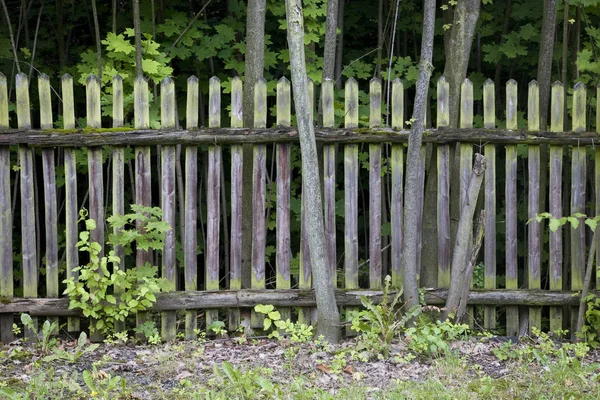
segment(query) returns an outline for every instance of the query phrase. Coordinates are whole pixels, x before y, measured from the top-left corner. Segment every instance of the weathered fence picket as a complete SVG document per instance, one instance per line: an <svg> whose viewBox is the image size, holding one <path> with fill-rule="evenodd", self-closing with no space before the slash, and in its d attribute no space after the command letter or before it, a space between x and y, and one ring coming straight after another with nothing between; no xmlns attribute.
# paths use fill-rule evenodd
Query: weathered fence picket
<svg viewBox="0 0 600 400"><path fill-rule="evenodd" d="M142 206L148 207L152 205L151 180L151 150L149 146L136 146L135 151L135 203ZM137 129L148 129L150 125L149 114L149 100L148 83L143 76L138 76L134 82L134 127ZM141 268L148 263L152 264L153 260L152 251L136 248L136 268ZM146 322L146 313L136 313L136 322L138 326ZM142 227L141 221L136 221L136 228L141 231Z"/></svg>
<svg viewBox="0 0 600 400"><path fill-rule="evenodd" d="M574 215L579 213L586 214L586 147L578 146L572 146L571 192L570 215ZM571 290L581 290L583 286L583 281L586 259L586 227L584 223L583 218L579 218L579 226L576 228L570 228L571 248ZM572 131L576 133L585 132L586 128L586 87L581 82L574 85L573 96L572 121ZM574 336L578 311L576 307L571 310L571 316L570 331L573 338Z"/></svg>
<svg viewBox="0 0 600 400"><path fill-rule="evenodd" d="M451 252L450 201L450 145L438 145L437 152L437 166L438 170L437 197L438 261L438 270L437 283L439 288L448 288L450 282ZM437 128L449 126L449 84L443 75L438 81L437 86Z"/></svg>
<svg viewBox="0 0 600 400"><path fill-rule="evenodd" d="M563 149L559 146L550 146L549 153L549 172L550 176L549 201L549 211L553 216L562 217L563 213L562 206L562 199ZM563 273L562 232L563 228L559 226L555 231L550 230L549 237L549 284L550 290L562 290L563 286L562 277ZM560 133L563 129L564 117L564 87L560 82L556 82L552 85L551 94L552 100L550 126L551 131ZM562 307L550 307L550 331L562 330L563 322Z"/></svg>
<svg viewBox="0 0 600 400"><path fill-rule="evenodd" d="M497 253L496 242L496 165L496 146L492 144L485 144L484 151L487 162L484 187L485 194L484 199L484 207L486 211L486 220L484 242L484 289L496 289L497 262L496 251ZM484 128L489 129L495 129L496 122L495 107L495 83L488 79L484 84L483 94L484 122ZM493 330L496 326L496 316L495 307L493 306L486 306L484 310L484 328Z"/></svg>
<svg viewBox="0 0 600 400"><path fill-rule="evenodd" d="M290 269L291 257L290 215L291 187L291 161L290 156L291 146L288 142L276 145L276 219L276 289L291 289L291 273ZM291 126L291 97L290 82L283 76L277 83L276 113L277 119L276 123L278 127L287 127ZM286 320L291 317L291 311L288 307L280 310L282 319Z"/></svg>
<svg viewBox="0 0 600 400"><path fill-rule="evenodd" d="M122 146L115 146L112 150L112 211L113 215L125 215L125 148ZM120 75L116 75L113 79L112 83L113 93L113 128L122 128L124 123L123 108L123 80ZM123 246L115 244L113 249L117 257L119 257L121 270L125 268L125 254ZM115 321L115 330L120 332L125 329L125 325L123 321ZM113 227L113 234L118 235L123 228ZM122 293L121 289L115 288L115 296L120 296Z"/></svg>
<svg viewBox="0 0 600 400"><path fill-rule="evenodd" d="M197 291L197 216L198 164L198 152L196 146L186 146L185 151L185 229L183 241L184 249L184 291ZM191 76L187 82L186 123L186 128L190 130L198 127L198 112L199 82L197 77ZM220 83L216 77L209 82L209 127L220 126ZM197 312L193 310L185 310L185 335L187 341L196 338L197 320ZM213 108L213 100L217 103Z"/></svg>
<svg viewBox="0 0 600 400"><path fill-rule="evenodd" d="M35 317L67 315L69 332L81 329L79 315L60 299L63 277L78 276L73 270L78 266L78 196L89 190L88 215L97 222L90 239L105 244L105 215L127 213L125 201L130 192L135 203L147 206L159 203L169 227L161 256L137 248L135 266L162 263L160 275L167 280L170 293L161 295L154 310L160 311L161 338L172 341L177 335L176 309L185 311L185 337L192 340L197 334L198 309L205 310L207 327L219 319L219 308L228 308L230 330L242 325L240 308L266 301L278 306L283 319L294 318L306 323L315 322L310 256L304 207L300 207L300 244L292 243L295 205L292 195L299 171L292 162L298 135L292 123L290 82L284 77L277 82L275 128L269 128L267 81L258 80L255 90L254 129L243 128L242 81L237 77L231 80L231 128L221 128L221 82L216 78L209 79L208 128L199 128L200 82L195 76L187 80L186 131L178 128L174 81L168 77L160 83L161 132L151 132L148 82L141 77L134 80L134 128L130 131L101 132L101 82L92 74L86 81L86 116L88 132L81 134L76 129L73 77L66 75L61 78L62 115L64 132L55 133L50 78L42 74L38 78L39 106L30 107L28 76L16 75L16 131L11 131L7 79L0 73L0 298L0 341L12 340L13 311L31 311ZM587 145L594 145L595 134L586 130L586 87L578 83L573 90L572 134L564 134L565 87L558 81L552 85L550 132L540 132L539 87L534 80L527 88L527 134L518 131L518 84L512 80L506 84L506 129L496 129L496 84L488 79L483 86L483 130L473 129L473 84L467 79L461 85L460 129L449 128L449 84L443 76L437 83L437 131L424 136L424 143L433 143L437 166L437 233L433 239L438 241L437 288L425 298L439 305L449 283L452 252L450 211L461 205L472 168L473 146L486 154L487 166L481 204L487 212L483 260L483 289L474 291L471 298L483 313L483 327L490 329L505 325L507 335L519 334L519 327L562 329L564 305L575 306L571 293L582 288L586 256L586 229L581 216L578 229L568 228L569 244L563 238L566 228L549 232L549 261L543 262L543 224L534 220L546 207L542 201L548 188L548 211L555 217L600 210L600 149L594 149L594 182L587 182ZM379 291L388 266L395 286L401 286L405 144L404 117L403 84L397 79L391 83L391 128L382 127L381 80L369 81L369 119L359 119L359 86L353 78L346 81L343 129L335 129L335 100L333 80L326 80L321 87L322 129L316 129L321 152L327 260L337 286L337 256L343 257L344 273L338 298L348 312L358 305L360 288ZM242 231L243 143L251 144L253 201L251 291L242 290ZM121 128L127 125L122 77L112 79L112 128ZM457 187L450 187L451 147L456 143L459 151ZM76 154L87 146L88 175L78 174ZM64 153L64 207L57 207L58 179ZM135 175L129 178L125 175L127 146L134 147ZM21 235L21 258L13 261L13 238ZM497 228L505 226L505 254L499 252ZM181 272L176 255L176 236L181 236L183 255ZM177 145L185 148L185 168L177 167ZM389 253L383 238L388 209L390 226ZM569 270L563 271L563 245L570 247ZM31 109L39 110L39 131L32 130ZM262 315L251 312L250 326L262 328ZM275 166L273 188L268 184L267 159ZM12 173L13 146L18 145L18 172ZM60 247L58 226L65 221L65 247ZM548 144L549 175L546 188L544 146ZM116 245L113 249L126 269L124 249ZM422 148L420 179L424 182L425 147ZM41 255L45 263L45 282L39 280ZM600 255L597 259L595 285L600 287ZM299 249L299 270L293 270L294 254ZM267 207L274 208L274 226L269 223ZM222 193L231 188L230 210ZM37 190L43 190L44 205L37 203ZM368 196L359 196L368 176ZM23 298L4 305L5 300L22 294ZM14 206L20 207L18 221L13 221ZM595 131L600 131L600 112L595 118ZM468 311L470 318L481 315L471 306ZM342 199L336 199L337 185L344 191ZM145 322L145 313L137 314L137 324ZM205 150L199 165L198 150L201 144ZM273 244L276 252L268 257L267 246ZM335 235L345 234L338 249ZM231 232L221 229L221 224L231 223ZM160 165L152 165L151 155L156 155ZM528 313L519 321L519 307ZM516 211L525 204L526 217ZM314 113L314 87L310 82L311 93ZM176 199L185 203L176 211ZM266 152L273 143L273 158ZM368 126L370 133L354 129ZM223 245L229 246L230 258L225 253ZM541 316L549 314L549 326ZM505 215L496 213L504 205ZM151 170L158 174L152 182Z"/></svg>
<svg viewBox="0 0 600 400"><path fill-rule="evenodd" d="M13 243L12 239L13 231L13 224L11 191L10 187L11 181L11 173L10 146L0 146L0 296L8 298L14 296L13 255ZM0 130L8 129L9 124L7 80L5 75L0 73ZM0 341L7 343L13 341L14 337L12 329L13 318L11 314L0 314Z"/></svg>
<svg viewBox="0 0 600 400"><path fill-rule="evenodd" d="M517 145L507 145L505 151L505 198L506 208L505 217L506 235L505 252L506 262L505 283L506 289L518 289L518 284L517 213ZM518 130L517 115L517 83L513 80L509 80L506 87L506 130ZM510 336L518 335L519 323L519 318L518 307L514 306L506 306L506 333Z"/></svg>

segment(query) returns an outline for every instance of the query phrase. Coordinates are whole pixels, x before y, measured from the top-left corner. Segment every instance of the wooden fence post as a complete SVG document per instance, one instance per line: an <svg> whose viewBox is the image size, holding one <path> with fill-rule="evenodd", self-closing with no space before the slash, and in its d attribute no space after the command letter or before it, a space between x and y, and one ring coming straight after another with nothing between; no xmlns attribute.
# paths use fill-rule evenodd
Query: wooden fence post
<svg viewBox="0 0 600 400"><path fill-rule="evenodd" d="M45 235L46 249L45 253L46 265L46 297L54 298L59 297L58 258L58 219L57 214L55 156L53 148L46 148L42 150L43 175L44 197ZM42 74L38 78L38 89L40 109L40 129L45 130L53 128L53 121L51 97L49 76ZM49 317L48 319L51 323L56 322L58 325L58 317ZM55 332L58 333L58 326Z"/></svg>
<svg viewBox="0 0 600 400"><path fill-rule="evenodd" d="M496 213L496 145L490 144L484 147L486 161L485 182L485 207L486 213L484 261L485 268L484 279L484 288L489 289L496 289ZM495 83L489 79L485 82L483 90L484 112L484 127L488 129L495 129L496 122L495 113ZM486 306L484 310L484 329L494 329L496 325L496 315L494 306Z"/></svg>
<svg viewBox="0 0 600 400"><path fill-rule="evenodd" d="M231 222L230 277L230 290L240 290L242 286L242 217L243 169L244 164L243 155L243 145L231 145ZM242 82L239 77L235 77L232 81L231 86L231 113L230 124L232 128L239 128L243 127L243 109L242 105L243 91ZM239 310L232 310L230 314L229 329L233 330L237 329L240 323L240 314Z"/></svg>
<svg viewBox="0 0 600 400"><path fill-rule="evenodd" d="M124 172L125 155L124 146L115 146L112 151L112 215L125 215L124 195L125 193ZM118 128L122 127L124 123L123 108L123 78L119 75L115 75L112 80L113 90L113 128ZM114 245L113 249L116 255L120 260L120 269L125 270L125 256L123 246L119 245ZM125 328L125 323L122 321L115 321L115 331L122 332ZM123 228L113 227L113 234L118 235ZM115 296L121 296L121 289L115 288Z"/></svg>
<svg viewBox="0 0 600 400"><path fill-rule="evenodd" d="M277 187L276 212L276 289L291 289L291 275L290 271L291 253L290 220L291 176L290 143L276 144L276 183ZM283 76L277 83L276 115L278 127L287 127L291 126L291 95L290 82ZM292 316L289 308L282 308L280 311L282 319L286 320Z"/></svg>
<svg viewBox="0 0 600 400"><path fill-rule="evenodd" d="M371 289L380 289L382 284L382 260L381 235L381 143L369 144L369 253L369 280ZM370 128L377 128L381 126L381 80L377 78L373 78L370 82L370 115L369 124Z"/></svg>
<svg viewBox="0 0 600 400"><path fill-rule="evenodd" d="M337 287L337 266L336 243L336 214L335 210L336 174L336 145L328 144L330 145L323 145L323 182L324 212L325 218L324 222L327 247L328 259L331 269L334 287ZM321 95L323 119L323 126L327 128L332 128L335 126L334 103L334 82L327 77L322 84L322 91Z"/></svg>
<svg viewBox="0 0 600 400"><path fill-rule="evenodd" d="M562 203L563 150L561 146L550 146L549 152L550 174L549 207L549 211L554 217L559 218L563 216ZM559 226L555 232L550 231L549 236L549 264L550 290L562 290L563 241L562 238L562 227ZM564 86L561 82L556 82L552 85L551 110L551 121L550 126L552 132L562 132L564 123ZM562 307L550 307L550 332L562 330L563 319L562 314Z"/></svg>
<svg viewBox="0 0 600 400"><path fill-rule="evenodd" d="M505 178L506 222L506 289L518 289L518 284L517 220L517 145L506 145ZM517 117L517 83L512 79L507 82L506 89L506 128L509 130L518 130ZM506 306L506 332L508 336L514 336L518 334L519 321L518 306Z"/></svg>
<svg viewBox="0 0 600 400"><path fill-rule="evenodd" d="M437 189L438 194L437 199L438 250L438 287L443 288L448 288L450 281L450 269L452 256L450 234L450 145L441 145L437 147L438 184ZM449 84L443 75L438 81L437 86L437 125L438 129L449 126Z"/></svg>
<svg viewBox="0 0 600 400"><path fill-rule="evenodd" d="M35 215L38 207L35 203L33 172L34 168L33 149L24 145L19 146L21 209L21 221L23 288L23 296L27 298L38 298L37 292L38 282L38 256L36 246L36 230ZM29 82L27 75L19 72L16 77L16 104L18 124L19 129L31 129ZM25 329L25 338L34 339L37 335L31 330ZM34 328L37 332L37 318L33 318Z"/></svg>
<svg viewBox="0 0 600 400"><path fill-rule="evenodd" d="M198 183L197 146L186 146L185 177L185 214L184 255L184 274L185 278L184 287L186 291L197 291L197 214L197 187ZM191 76L187 82L186 125L187 130L198 127L199 82L197 77ZM192 340L196 338L197 320L197 312L193 310L186 310L185 317L185 334L186 340ZM216 78L216 90L220 100L220 85L217 77L211 79L209 86L212 90ZM209 127L214 123L212 111L212 102L209 101ZM220 101L215 109L219 117L218 121L220 124Z"/></svg>
<svg viewBox="0 0 600 400"><path fill-rule="evenodd" d="M173 291L177 290L176 237L176 228L175 177L175 165L176 151L174 145L162 145L161 150L161 163L162 191L161 195L163 212L163 220L172 228L166 232L162 257L162 277L168 281L168 290ZM173 80L168 77L161 80L161 129L174 129L177 125L175 90ZM161 336L163 341L173 341L176 337L176 311L166 311L161 314Z"/></svg>
<svg viewBox="0 0 600 400"><path fill-rule="evenodd" d="M402 277L401 264L403 240L403 207L404 193L403 189L404 179L404 146L401 144L393 144L391 152L391 205L390 214L391 236L391 259L392 281L393 286L398 288L402 286L403 279ZM392 83L391 110L392 108L392 129L402 129L404 125L404 91L402 82L397 78Z"/></svg>
<svg viewBox="0 0 600 400"><path fill-rule="evenodd" d="M263 144L256 144L253 149L253 196L252 205L253 209L252 214L253 218L252 229L252 262L251 289L265 289L265 258L266 236L266 216L265 212L266 204L266 146ZM256 81L254 93L254 128L266 128L267 105L266 98L266 82L263 77ZM262 329L263 325L263 314L256 313L252 309L251 316L251 326Z"/></svg>
<svg viewBox="0 0 600 400"><path fill-rule="evenodd" d="M570 214L582 213L585 214L586 198L586 146L573 146L572 151L572 175L571 206ZM581 290L583 285L583 280L586 258L586 241L585 226L583 218L579 218L580 224L575 230L571 228L571 290ZM586 88L584 84L580 82L574 86L573 96L572 121L572 131L577 133L586 131ZM578 308L574 307L571 311L571 337L575 337L577 314Z"/></svg>
<svg viewBox="0 0 600 400"><path fill-rule="evenodd" d="M0 146L0 296L7 297L12 297L14 294L13 271L13 242L12 238L13 232L13 223L11 193L11 177L10 146ZM0 72L0 130L9 129L9 124L8 105L7 80L5 75ZM14 339L12 328L13 320L13 316L10 312L9 314L0 314L0 341L7 343L12 342Z"/></svg>
<svg viewBox="0 0 600 400"><path fill-rule="evenodd" d="M152 205L151 180L151 150L149 146L136 146L135 151L135 204L148 207ZM148 82L141 74L134 80L134 127L137 129L149 129L150 125L149 116L149 103ZM140 268L144 266L148 263L152 264L152 252L146 250L136 249L136 268ZM138 326L146 322L147 317L145 312L138 312L136 316L136 323ZM136 229L141 230L142 226L141 221L136 221ZM143 338L140 333L138 337Z"/></svg>
<svg viewBox="0 0 600 400"><path fill-rule="evenodd" d="M539 213L540 171L540 150L539 146L530 145L528 148L528 220L530 220L527 226L528 238L528 255L527 259L528 271L528 288L533 289L540 289L541 281L541 234L540 223L534 219ZM539 132L539 85L535 80L529 83L528 94L528 131ZM532 329L541 327L541 307L529 307L529 315L528 332L532 334Z"/></svg>

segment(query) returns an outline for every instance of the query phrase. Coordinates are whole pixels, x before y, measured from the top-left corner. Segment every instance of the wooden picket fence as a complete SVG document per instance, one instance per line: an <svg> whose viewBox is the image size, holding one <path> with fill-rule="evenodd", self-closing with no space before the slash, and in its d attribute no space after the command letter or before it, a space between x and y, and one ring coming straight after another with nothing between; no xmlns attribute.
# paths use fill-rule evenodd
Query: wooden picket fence
<svg viewBox="0 0 600 400"><path fill-rule="evenodd" d="M240 309L267 302L282 308L285 317L292 315L289 307L299 307L298 318L309 323L315 302L311 284L311 269L303 218L300 268L297 284L292 287L290 221L291 146L299 140L295 127L291 127L291 84L284 77L277 82L276 128L267 128L267 88L265 80L258 80L255 91L254 128L243 127L242 82L238 77L231 81L230 127L221 128L221 83L215 76L209 80L208 128L199 127L199 80L193 76L187 82L186 130L177 127L175 82L168 77L160 83L161 130L150 130L148 81L135 79L133 129L101 129L101 82L93 75L86 80L87 130L76 130L72 77L66 74L61 80L63 130L54 129L50 79L45 74L38 77L40 129L32 129L28 75L16 75L16 104L17 128L9 129L8 79L0 75L0 337L2 341L11 340L14 313L28 312L35 316L68 317L68 330L80 330L79 315L60 294L58 228L64 224L66 276L79 265L78 242L79 184L90 190L85 206L91 219L104 222L107 210L119 215L128 210L124 200L126 188L132 186L136 205L161 205L164 219L173 229L167 234L162 255L162 277L169 281L172 292L161 295L152 310L161 311L162 337L168 341L177 335L177 310L185 310L185 335L191 339L197 326L198 309L204 310L207 325L219 318L218 309L228 309L229 329L240 326ZM427 130L423 144L434 144L438 162L437 199L438 288L426 292L427 303L443 304L450 274L451 252L451 155L457 148L461 203L472 167L474 147L488 158L482 199L487 216L484 246L485 290L473 291L470 303L484 306L484 327L496 328L498 306L504 306L506 334L519 333L519 305L529 306L527 326L542 327L542 307L549 306L550 331L570 325L563 318L564 306L578 304L572 292L581 289L586 255L586 235L584 223L569 234L569 270L563 267L564 231L549 233L548 283L542 281L543 225L537 222L518 225L518 183L519 164L527 166L527 219L540 214L540 185L548 184L548 211L557 216L600 211L600 147L588 158L588 149L599 136L586 130L586 88L579 83L573 90L572 132L563 132L565 93L562 83L552 85L550 132L539 132L539 89L536 81L529 83L527 103L528 131L518 129L517 83L511 79L506 86L506 129L497 129L494 82L488 81L483 86L484 129L473 129L473 84L466 79L461 88L460 129L449 129L449 87L443 76L437 83L437 130ZM404 128L404 90L400 79L393 80L390 96L391 127L382 125L382 83L376 79L371 80L369 129L359 129L359 92L356 80L346 81L343 128L336 128L333 81L324 82L321 89L323 128L317 129L316 138L321 147L325 222L328 258L335 273L338 258L343 258L343 280L337 296L340 306L359 306L361 293L378 297L384 275L390 273L395 284L401 283L401 272L405 150L408 135ZM242 224L243 144L253 144L253 219L251 288L242 290ZM276 183L276 289L266 290L265 250L267 245L266 194L268 146L275 147ZM177 282L176 235L180 224L176 217L176 161L178 144L184 153L183 184L184 189L183 282ZM359 148L368 145L368 243L359 242ZM390 271L382 269L382 165L389 165L390 209ZM124 127L123 79L116 75L112 83L112 128ZM231 169L226 177L231 185L231 210L220 210L221 176L224 149L229 150ZM343 255L336 254L336 188L344 189L344 220ZM197 255L198 201L206 202L206 248L201 264ZM206 199L198 199L199 145L208 145ZM230 264L222 268L220 219L230 219ZM56 161L65 166L64 212L57 209ZM359 288L359 245L368 248L368 287ZM505 221L505 266L498 269L496 228ZM76 172L76 149L87 149L88 183ZM159 156L159 199L152 199L152 153ZM125 172L125 152L128 146L134 149L135 172L129 180ZM14 298L14 265L20 263L23 298ZM549 179L544 175L541 146L549 146ZM104 224L98 223L90 240L105 243ZM136 251L136 266L152 261L150 252ZM38 225L44 228L45 244L37 254ZM527 257L518 257L517 241L527 240ZM13 206L19 198L21 221L13 220ZM110 146L111 164L103 162L103 146ZM593 179L587 180L589 158L595 164ZM41 161L43 181L38 187L34 182ZM498 288L498 270L505 272L504 288ZM45 269L45 283L39 282L42 256ZM527 158L519 157L518 145L526 145ZM504 169L504 187L499 186L497 176ZM505 213L498 214L499 198L504 200ZM38 298L39 286L45 286L46 298ZM569 187L570 201L563 197L563 187ZM11 241L15 232L21 236L21 244ZM336 176L340 162L343 166L343 177ZM43 210L43 221L35 221L39 210ZM13 164L18 144L18 168ZM110 183L110 207L105 191ZM253 314L253 325L261 321ZM595 127L600 127L598 112Z"/></svg>

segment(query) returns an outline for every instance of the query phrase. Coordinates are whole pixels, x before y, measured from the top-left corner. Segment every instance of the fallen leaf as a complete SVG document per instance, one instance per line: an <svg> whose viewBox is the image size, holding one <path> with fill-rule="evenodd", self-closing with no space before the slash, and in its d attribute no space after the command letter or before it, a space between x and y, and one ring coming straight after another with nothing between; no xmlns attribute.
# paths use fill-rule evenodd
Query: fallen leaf
<svg viewBox="0 0 600 400"><path fill-rule="evenodd" d="M352 367L353 366L346 366L343 370L343 372L349 374L349 375L353 375L355 371L354 370Z"/></svg>
<svg viewBox="0 0 600 400"><path fill-rule="evenodd" d="M331 370L330 369L329 367L324 364L318 364L316 368L322 372L329 374Z"/></svg>

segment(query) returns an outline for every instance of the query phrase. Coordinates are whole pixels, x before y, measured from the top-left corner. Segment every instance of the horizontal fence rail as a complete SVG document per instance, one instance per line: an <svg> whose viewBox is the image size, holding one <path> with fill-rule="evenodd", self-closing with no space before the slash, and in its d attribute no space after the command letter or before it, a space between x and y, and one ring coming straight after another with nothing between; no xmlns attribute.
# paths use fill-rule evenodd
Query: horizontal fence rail
<svg viewBox="0 0 600 400"><path fill-rule="evenodd" d="M166 341L177 337L177 311L183 311L185 337L193 338L200 316L207 326L215 320L228 320L229 329L238 329L245 308L265 302L282 308L282 315L310 322L315 304L306 228L303 217L297 128L292 127L291 83L284 77L276 83L275 127L268 128L270 100L265 80L257 82L253 127L243 127L242 80L232 79L228 124L221 81L215 78L209 80L208 101L201 101L198 78L188 78L185 103L178 102L174 79L166 78L159 86L160 129L151 129L149 85L142 77L128 83L116 75L107 98L98 78L90 74L86 81L86 128L76 127L73 78L62 76L60 108L51 93L50 79L42 73L33 89L25 74L17 74L15 113L9 113L8 82L0 74L0 340L11 341L14 313L28 312L37 317L68 317L68 331L81 330L80 312L68 309L68 299L60 298L66 277L76 276L75 268L83 261L77 247L80 209L85 207L97 224L90 237L128 262L131 268L154 262L172 292L160 294L152 310L161 312L161 335ZM530 220L546 210L559 217L579 213L594 215L600 211L600 148L594 148L600 136L588 130L590 106L584 85L574 86L571 112L565 116L565 89L559 82L552 85L549 127L540 127L539 88L535 80L527 86L527 97L520 108L517 82L507 82L505 96L497 96L494 82L486 81L482 94L483 127L475 129L473 86L467 79L462 85L460 128L449 128L449 85L443 77L437 82L436 129L424 130L421 179L424 186L430 181L435 194L419 213L422 248L435 241L434 263L421 262L421 275L430 277L437 287L424 293L427 304L443 305L449 283L453 236L475 152L486 155L487 168L480 198L487 215L479 288L470 293L471 316L479 314L485 329L501 327L511 336L548 323L549 330L570 327L572 315L564 306L576 306L583 281L588 240L585 225L549 232L545 223ZM333 82L325 80L320 91L322 126L316 129L323 183L323 198L328 259L336 280L338 305L348 307L360 306L360 294L380 300L383 278L389 273L395 286L402 283L401 273L405 152L404 87L398 78L391 84L391 127L382 127L382 83L375 78L369 83L369 120L360 119L359 84L351 78L346 83L343 117L336 119ZM123 248L104 246L109 234L104 223L108 216L129 212L129 204L161 207L163 221L170 226L160 255L140 249L127 259ZM243 281L242 195L252 198L252 248L248 283ZM131 127L125 124L124 85L134 88ZM102 104L109 97L112 104L112 126L103 128ZM252 168L252 194L244 194L244 168ZM501 97L504 104L502 129L496 117L496 103ZM206 103L208 128L200 127L199 111ZM519 111L526 109L527 129L518 124ZM260 316L251 314L251 326L261 327ZM39 126L33 126L31 104L36 104L35 113ZM185 129L180 127L178 110L185 115ZM139 312L136 323L143 323L149 316ZM62 127L53 125L59 108ZM565 121L571 121L571 132L565 132ZM292 230L299 232L297 243L292 240ZM251 145L252 153L244 152L243 145ZM600 97L595 90L596 114ZM593 268L600 268L600 255ZM40 97L32 102L30 92Z"/></svg>

